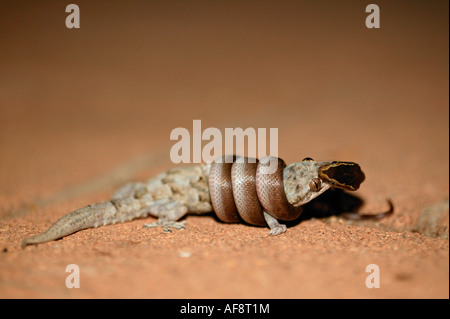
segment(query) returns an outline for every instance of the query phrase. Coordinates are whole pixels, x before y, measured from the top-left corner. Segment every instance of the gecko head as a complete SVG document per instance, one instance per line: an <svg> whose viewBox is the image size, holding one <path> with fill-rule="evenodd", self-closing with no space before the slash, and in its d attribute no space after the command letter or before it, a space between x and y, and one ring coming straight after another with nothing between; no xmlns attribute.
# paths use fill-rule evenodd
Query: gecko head
<svg viewBox="0 0 450 319"><path fill-rule="evenodd" d="M341 162L337 161L331 162L317 162L310 158L306 158L301 162L292 164L286 167L283 172L285 193L289 202L295 206L300 206L305 204L323 193L327 190L332 187L340 188L348 190L357 190L365 177L358 164L351 162Z"/></svg>

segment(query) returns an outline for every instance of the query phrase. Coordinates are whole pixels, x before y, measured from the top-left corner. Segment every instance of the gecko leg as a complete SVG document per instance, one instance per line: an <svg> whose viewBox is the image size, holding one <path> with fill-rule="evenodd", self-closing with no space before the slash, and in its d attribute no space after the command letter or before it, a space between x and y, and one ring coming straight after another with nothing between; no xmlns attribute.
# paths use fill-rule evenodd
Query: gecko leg
<svg viewBox="0 0 450 319"><path fill-rule="evenodd" d="M270 229L269 235L271 236L275 236L284 233L286 230L286 225L282 224L279 223L276 218L275 218L269 214L265 211L264 212L264 217Z"/></svg>
<svg viewBox="0 0 450 319"><path fill-rule="evenodd" d="M188 211L187 207L177 202L165 200L161 200L154 203L150 208L150 214L159 218L157 221L153 223L146 224L142 227L146 228L163 227L164 232L171 232L171 228L178 229L185 229L185 221L181 222L176 221L186 215Z"/></svg>

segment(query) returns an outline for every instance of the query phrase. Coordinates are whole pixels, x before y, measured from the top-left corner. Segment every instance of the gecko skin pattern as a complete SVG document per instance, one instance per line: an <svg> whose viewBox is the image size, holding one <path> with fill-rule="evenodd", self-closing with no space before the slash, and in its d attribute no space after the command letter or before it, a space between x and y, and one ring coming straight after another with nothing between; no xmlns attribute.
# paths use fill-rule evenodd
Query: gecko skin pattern
<svg viewBox="0 0 450 319"><path fill-rule="evenodd" d="M285 165L283 160L273 157L266 157L252 164L248 159L232 156L231 164L229 156L220 158L213 163L193 166L182 166L171 169L143 183L130 183L119 189L110 200L81 208L62 217L44 233L24 239L21 246L42 243L58 239L84 229L128 221L138 218L144 218L150 215L159 218L156 222L143 226L147 228L154 227L163 227L169 233L171 228L180 229L185 227L185 223L177 221L187 214L202 214L214 211L223 222L239 222L243 220L250 224L262 226L267 225L270 229L269 235L277 235L286 231L286 226L279 223L278 220L294 220L301 214L302 206L332 187L350 190L357 190L365 177L358 164L351 162L318 162L306 157L302 162ZM265 173L270 159L278 162L277 171L270 173ZM374 216L385 216L388 212Z"/></svg>

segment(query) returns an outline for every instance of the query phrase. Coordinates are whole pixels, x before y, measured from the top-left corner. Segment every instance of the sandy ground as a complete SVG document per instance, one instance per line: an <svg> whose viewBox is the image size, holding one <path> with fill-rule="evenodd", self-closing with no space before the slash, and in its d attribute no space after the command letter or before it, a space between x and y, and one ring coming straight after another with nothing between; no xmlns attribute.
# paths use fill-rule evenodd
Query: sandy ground
<svg viewBox="0 0 450 319"><path fill-rule="evenodd" d="M449 186L448 1L377 1L381 11L381 29L367 29L365 3L360 1L152 1L77 1L81 11L81 29L67 29L64 1L1 1L0 12L0 298L449 298L448 198ZM393 199L396 214L379 222L350 223L338 217L308 218L291 225L282 236L270 237L266 228L220 223L211 215L186 217L187 229L166 234L160 229L142 229L152 218L82 231L61 240L21 249L20 240L45 230L64 214L91 203L107 200L117 187L130 180L144 180L174 165L168 156L171 148L170 131L179 126L192 130L193 119L201 119L203 128L278 128L278 154L289 164L308 156L318 160L343 160L359 162L367 177L356 195L365 201L360 211L371 213L387 209L386 198ZM66 288L66 266L74 263L80 267L80 288ZM380 288L366 288L367 265L379 266Z"/></svg>

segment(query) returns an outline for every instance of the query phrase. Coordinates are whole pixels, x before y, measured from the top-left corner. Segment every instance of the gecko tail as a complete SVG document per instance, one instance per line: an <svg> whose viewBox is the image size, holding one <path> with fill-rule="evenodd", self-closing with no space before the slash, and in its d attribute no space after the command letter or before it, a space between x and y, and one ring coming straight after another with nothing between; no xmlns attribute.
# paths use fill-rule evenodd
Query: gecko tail
<svg viewBox="0 0 450 319"><path fill-rule="evenodd" d="M25 239L22 242L22 248L24 248L28 245L42 243L58 239L74 233L81 230L100 226L113 223L115 219L110 217L117 216L117 207L110 201L108 201L86 206L80 209L74 211L66 215L61 218L45 232Z"/></svg>

